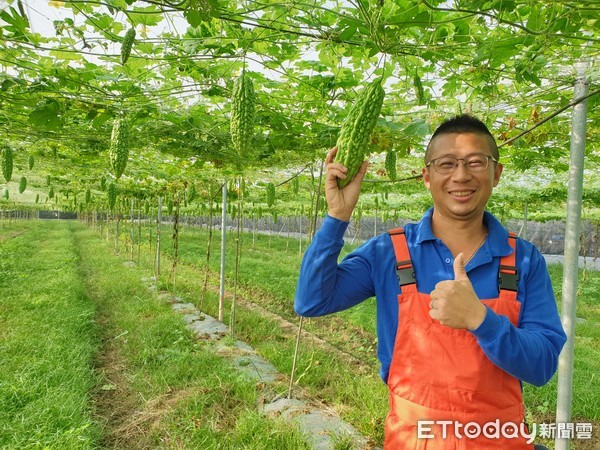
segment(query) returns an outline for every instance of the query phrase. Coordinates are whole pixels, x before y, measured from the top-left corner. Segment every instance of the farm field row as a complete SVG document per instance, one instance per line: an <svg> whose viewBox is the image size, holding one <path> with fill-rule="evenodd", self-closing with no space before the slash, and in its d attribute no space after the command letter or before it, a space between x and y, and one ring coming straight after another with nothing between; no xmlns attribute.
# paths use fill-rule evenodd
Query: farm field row
<svg viewBox="0 0 600 450"><path fill-rule="evenodd" d="M112 249L77 222L16 222L0 228L1 302L0 326L2 343L0 352L0 448L39 448L62 449L112 448L211 448L218 449L257 448L307 448L300 435L287 424L258 415L255 383L239 376L230 366L228 361L215 355L210 347L199 344L185 328L183 320L146 288L141 280L144 271L129 265L113 254Z"/></svg>
<svg viewBox="0 0 600 450"><path fill-rule="evenodd" d="M19 338L29 343L28 332L40 318L35 312L38 305L62 311L63 307L47 300L74 284L66 277L62 284L48 274L66 272L80 287L78 291L70 287L67 292L79 292L79 302L68 301L70 307L84 308L69 321L72 327L80 327L78 316L87 317L89 347L84 359L58 358L74 365L63 371L87 369L87 386L80 388L82 426L69 425L69 433L48 432L57 425L50 423L46 438L64 439L81 429L85 439L73 438L78 444L66 448L86 448L89 443L118 447L124 444L117 439L130 439L130 443L170 447L213 443L218 448L301 448L301 438L287 426L258 417L251 382L242 383L227 370L228 364L194 341L171 311L155 301L140 280L154 273L156 228L133 226L134 241L141 244L131 248L129 224L122 222L115 255L114 226L86 230L74 222L26 221L0 225L0 250L8 284L1 296L34 312ZM388 395L377 374L374 302L372 298L350 311L322 318L306 320L296 375L296 387L329 405L376 445L381 445ZM226 257L227 291L223 322L230 323L232 293L236 290L235 337L249 343L284 374L291 374L297 321L292 304L302 248L298 240L255 233L242 233L238 284L234 285L236 232L229 232ZM169 289L214 317L218 314L218 273L220 261L220 236L215 232L212 236L208 276L205 290L208 230L192 227L178 229L177 264L173 274L172 228L165 226L161 229L162 249L159 289ZM577 335L573 412L575 422L594 422L596 436L600 427L600 380L600 308L596 299L600 286L598 272L581 272ZM524 386L529 423L551 423L556 405L556 379L543 388ZM6 368L0 370L5 400L16 414L11 384L16 372ZM15 425L6 419L0 444L10 446L18 436ZM10 351L20 372L29 371L26 352ZM558 264L550 266L556 294L560 297L562 269ZM24 314L8 305L0 320L18 322ZM37 288L48 291L42 301L24 290L34 283L22 279L30 276ZM599 441L573 441L573 449L587 449ZM18 265L8 266L9 255L21 254ZM37 253L43 247L48 255L38 262ZM54 314L67 321L68 313ZM39 392L39 400L44 401L45 392ZM64 327L56 327L60 336ZM44 379L44 372L34 378ZM47 282L38 281L48 275Z"/></svg>

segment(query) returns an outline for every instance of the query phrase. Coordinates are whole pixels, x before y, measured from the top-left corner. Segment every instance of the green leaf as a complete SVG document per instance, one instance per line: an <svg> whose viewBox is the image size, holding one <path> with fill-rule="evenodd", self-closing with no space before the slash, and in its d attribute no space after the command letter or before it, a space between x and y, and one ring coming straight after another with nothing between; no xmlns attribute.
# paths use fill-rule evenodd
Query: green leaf
<svg viewBox="0 0 600 450"><path fill-rule="evenodd" d="M128 12L128 17L131 22L136 25L138 24L148 26L154 26L159 24L164 18L164 16L157 6L154 5L146 7L135 7L132 12Z"/></svg>
<svg viewBox="0 0 600 450"><path fill-rule="evenodd" d="M28 18L20 15L18 11L15 8L11 7L9 9L5 10L0 13L0 19L7 23L9 26L3 27L7 30L12 31L15 37L24 37L29 26L29 22Z"/></svg>
<svg viewBox="0 0 600 450"><path fill-rule="evenodd" d="M42 102L36 109L29 114L29 121L31 124L45 128L56 128L60 125L61 121L59 117L60 107L59 103L53 99L48 99Z"/></svg>
<svg viewBox="0 0 600 450"><path fill-rule="evenodd" d="M430 132L430 128L428 123L423 119L417 119L404 128L404 133L410 136L423 137L427 136Z"/></svg>

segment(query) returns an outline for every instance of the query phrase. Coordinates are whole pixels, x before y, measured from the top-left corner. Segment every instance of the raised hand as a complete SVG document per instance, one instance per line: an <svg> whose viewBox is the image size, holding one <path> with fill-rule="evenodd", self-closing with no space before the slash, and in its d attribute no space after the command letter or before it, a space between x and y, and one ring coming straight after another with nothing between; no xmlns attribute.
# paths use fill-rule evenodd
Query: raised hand
<svg viewBox="0 0 600 450"><path fill-rule="evenodd" d="M454 260L454 280L447 280L437 283L434 290L430 293L431 300L429 313L430 317L438 321L443 325L453 328L466 329L473 330L479 327L485 318L486 314L486 307L479 299L475 293L464 267L464 256L461 252Z"/></svg>
<svg viewBox="0 0 600 450"><path fill-rule="evenodd" d="M337 178L345 179L347 175L347 168L341 164L334 162L334 158L337 152L337 147L333 147L328 153L325 161L326 165L326 172L325 191L327 204L329 209L328 214L333 217L345 221L349 221L359 197L361 184L367 169L368 164L365 160L354 179L342 189L338 188Z"/></svg>

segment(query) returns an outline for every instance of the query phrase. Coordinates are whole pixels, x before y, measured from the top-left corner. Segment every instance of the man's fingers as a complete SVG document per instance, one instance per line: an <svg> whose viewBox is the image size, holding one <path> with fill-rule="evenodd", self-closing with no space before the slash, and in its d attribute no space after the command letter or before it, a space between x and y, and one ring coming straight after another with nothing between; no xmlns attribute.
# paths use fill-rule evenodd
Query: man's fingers
<svg viewBox="0 0 600 450"><path fill-rule="evenodd" d="M328 164L332 163L338 150L337 146L335 146L329 150L326 156L325 163Z"/></svg>
<svg viewBox="0 0 600 450"><path fill-rule="evenodd" d="M463 253L459 253L456 257L453 264L454 272L454 280L459 281L469 280L468 276L465 270L464 261L464 257Z"/></svg>
<svg viewBox="0 0 600 450"><path fill-rule="evenodd" d="M330 163L327 167L327 173L336 177L343 179L345 179L347 174L348 170L346 167L341 164L337 163Z"/></svg>

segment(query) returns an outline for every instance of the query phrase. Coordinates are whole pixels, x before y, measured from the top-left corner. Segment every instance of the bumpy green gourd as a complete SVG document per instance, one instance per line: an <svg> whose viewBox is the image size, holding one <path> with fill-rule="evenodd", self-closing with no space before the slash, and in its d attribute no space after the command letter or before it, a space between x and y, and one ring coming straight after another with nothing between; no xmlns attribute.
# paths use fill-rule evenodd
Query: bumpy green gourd
<svg viewBox="0 0 600 450"><path fill-rule="evenodd" d="M345 187L355 176L360 168L366 155L371 133L375 126L381 110L385 93L381 85L381 80L377 79L366 87L359 95L342 125L336 146L338 150L334 161L344 165L348 170L346 180L338 179L338 186L341 188Z"/></svg>
<svg viewBox="0 0 600 450"><path fill-rule="evenodd" d="M40 199L39 194L40 193L36 194L35 201L36 205L38 203Z"/></svg>
<svg viewBox="0 0 600 450"><path fill-rule="evenodd" d="M27 186L27 181L26 177L22 176L20 180L19 187L19 193L22 194L25 190Z"/></svg>
<svg viewBox="0 0 600 450"><path fill-rule="evenodd" d="M91 202L91 191L89 188L86 190L85 197L85 203L88 204Z"/></svg>
<svg viewBox="0 0 600 450"><path fill-rule="evenodd" d="M121 63L124 64L126 63L130 55L133 44L135 39L136 33L135 28L131 27L126 33L122 43L121 50Z"/></svg>
<svg viewBox="0 0 600 450"><path fill-rule="evenodd" d="M390 180L396 180L397 176L396 167L396 152L392 150L389 150L386 156L385 163L385 165L386 171Z"/></svg>
<svg viewBox="0 0 600 450"><path fill-rule="evenodd" d="M51 186L48 193L48 198L53 199L55 195L54 188L55 187Z"/></svg>
<svg viewBox="0 0 600 450"><path fill-rule="evenodd" d="M115 183L111 182L108 186L107 191L108 208L112 210L115 207L117 199L117 187Z"/></svg>
<svg viewBox="0 0 600 450"><path fill-rule="evenodd" d="M46 181L47 186L50 186L51 182L51 177L52 176L48 175L47 174Z"/></svg>
<svg viewBox="0 0 600 450"><path fill-rule="evenodd" d="M125 119L119 118L113 122L113 126L111 138L111 143L109 152L111 168L116 179L119 179L123 173L127 164L129 149L128 147L129 143L129 134L128 125Z"/></svg>
<svg viewBox="0 0 600 450"><path fill-rule="evenodd" d="M247 155L250 146L253 133L255 109L255 98L252 80L243 71L239 77L235 80L233 91L230 128L232 140L235 149L239 156L244 157Z"/></svg>
<svg viewBox="0 0 600 450"><path fill-rule="evenodd" d="M8 182L11 180L13 171L13 152L9 147L5 147L1 152L1 164L2 172L4 179Z"/></svg>
<svg viewBox="0 0 600 450"><path fill-rule="evenodd" d="M106 189L106 179L103 175L100 180L100 189L103 191L107 190Z"/></svg>
<svg viewBox="0 0 600 450"><path fill-rule="evenodd" d="M5 189L4 194L5 199L8 200L9 200L9 190L7 189Z"/></svg>
<svg viewBox="0 0 600 450"><path fill-rule="evenodd" d="M195 185L192 183L191 183L188 189L187 197L187 201L191 203L192 201L196 199L197 195L197 193Z"/></svg>
<svg viewBox="0 0 600 450"><path fill-rule="evenodd" d="M168 198L167 201L167 211L168 215L172 215L173 211L174 204L172 199L170 198Z"/></svg>
<svg viewBox="0 0 600 450"><path fill-rule="evenodd" d="M28 160L28 166L29 170L32 170L34 166L35 160L33 155L29 155Z"/></svg>
<svg viewBox="0 0 600 450"><path fill-rule="evenodd" d="M415 90L415 94L417 99L418 105L424 105L426 102L424 89L420 78L418 74L419 73L415 73L413 80L413 82Z"/></svg>
<svg viewBox="0 0 600 450"><path fill-rule="evenodd" d="M272 207L275 203L276 195L275 188L274 184L270 182L267 186L266 199L267 197L267 206Z"/></svg>

